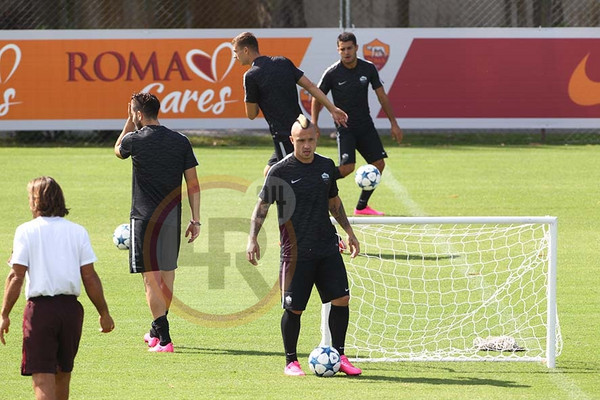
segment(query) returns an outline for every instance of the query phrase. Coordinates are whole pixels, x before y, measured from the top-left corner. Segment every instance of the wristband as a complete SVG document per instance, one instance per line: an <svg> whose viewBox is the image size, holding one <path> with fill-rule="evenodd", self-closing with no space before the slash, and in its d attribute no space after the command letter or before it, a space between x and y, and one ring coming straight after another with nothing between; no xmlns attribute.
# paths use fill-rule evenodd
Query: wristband
<svg viewBox="0 0 600 400"><path fill-rule="evenodd" d="M190 220L189 223L195 226L199 226L197 227L201 226L201 222L192 220Z"/></svg>

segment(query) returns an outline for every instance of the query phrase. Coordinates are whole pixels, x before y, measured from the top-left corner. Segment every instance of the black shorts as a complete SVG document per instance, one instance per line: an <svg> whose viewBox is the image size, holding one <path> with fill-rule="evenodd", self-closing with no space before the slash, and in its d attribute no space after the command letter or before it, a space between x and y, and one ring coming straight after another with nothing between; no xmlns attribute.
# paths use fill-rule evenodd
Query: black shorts
<svg viewBox="0 0 600 400"><path fill-rule="evenodd" d="M44 296L32 298L27 301L24 312L23 331L23 353L21 369L21 374L27 376L37 373L50 373L55 374L60 371L68 373L73 370L74 360L77 353L82 331L84 312L82 306L74 295L59 295L55 296Z"/></svg>
<svg viewBox="0 0 600 400"><path fill-rule="evenodd" d="M268 161L267 165L272 166L289 154L293 153L294 149L290 139L290 133L284 134L276 133L272 135L274 146L274 151L272 155Z"/></svg>
<svg viewBox="0 0 600 400"><path fill-rule="evenodd" d="M388 157L386 153L378 133L373 122L356 127L346 128L339 126L337 138L339 159L339 165L352 164L356 164L356 150L360 153L367 163L371 164L376 161Z"/></svg>
<svg viewBox="0 0 600 400"><path fill-rule="evenodd" d="M291 262L285 261L281 263L280 272L280 282L282 290L282 307L286 309L300 311L304 311L310 297L313 285L317 287L322 303L326 303L334 299L349 295L349 286L345 266L341 255L337 252L329 256L314 260Z"/></svg>
<svg viewBox="0 0 600 400"><path fill-rule="evenodd" d="M153 221L132 219L130 229L132 234L129 253L130 273L140 273L152 271L171 271L176 269L178 260L181 238L181 225L172 221L161 223Z"/></svg>

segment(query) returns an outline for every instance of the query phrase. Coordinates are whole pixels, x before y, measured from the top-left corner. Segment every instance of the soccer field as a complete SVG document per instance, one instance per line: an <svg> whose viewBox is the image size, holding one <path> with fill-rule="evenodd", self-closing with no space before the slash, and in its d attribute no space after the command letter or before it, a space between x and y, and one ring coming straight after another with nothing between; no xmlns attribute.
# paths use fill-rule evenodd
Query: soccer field
<svg viewBox="0 0 600 400"><path fill-rule="evenodd" d="M200 240L192 245L183 242L175 285L176 300L169 315L175 349L173 354L147 353L142 337L152 319L145 302L141 277L128 274L127 252L116 249L110 238L115 227L129 220L131 163L116 159L110 146L103 148L0 148L1 195L0 256L9 259L15 227L29 219L26 183L39 175L51 175L62 185L70 212L68 219L86 226L98 259L96 264L117 329L109 334L99 334L96 310L83 292L81 299L86 311L83 335L71 384L71 399L264 399L291 398L310 399L335 396L344 399L455 399L464 398L507 399L600 399L600 351L595 343L600 333L600 276L597 272L600 237L598 222L600 203L600 146L429 146L395 147L388 144L387 168L370 204L392 216L558 216L558 275L557 302L564 346L553 370L539 363L443 362L358 363L364 374L353 379L342 374L329 378L283 376L284 361L276 280L278 265L278 235L274 207L259 239L265 253L257 269L244 260L249 220L262 179L262 169L272 149L268 147L195 147L202 187L202 228ZM0 400L29 399L33 396L30 378L20 377L22 311L25 299L22 295L10 316L12 323L6 346L0 346ZM315 290L303 317L299 344L300 362L306 368L306 356L319 343L320 305ZM351 178L339 182L341 196L347 212L353 209L359 192ZM335 159L335 147L325 146L316 150ZM9 271L6 266L0 276L4 280ZM350 319L354 317L351 300Z"/></svg>

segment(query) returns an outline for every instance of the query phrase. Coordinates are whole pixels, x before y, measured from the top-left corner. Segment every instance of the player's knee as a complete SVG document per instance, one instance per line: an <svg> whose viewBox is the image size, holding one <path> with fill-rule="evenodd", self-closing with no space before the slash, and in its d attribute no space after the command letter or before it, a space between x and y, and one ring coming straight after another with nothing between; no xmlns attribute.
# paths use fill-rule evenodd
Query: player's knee
<svg viewBox="0 0 600 400"><path fill-rule="evenodd" d="M385 167L385 162L383 159L373 162L372 165L374 165L380 172L384 172L383 171Z"/></svg>
<svg viewBox="0 0 600 400"><path fill-rule="evenodd" d="M348 295L332 300L331 303L333 306L348 306L350 297L351 296Z"/></svg>
<svg viewBox="0 0 600 400"><path fill-rule="evenodd" d="M338 167L341 176L344 177L348 176L350 174L354 171L355 165L356 164L349 164L345 165L342 165Z"/></svg>

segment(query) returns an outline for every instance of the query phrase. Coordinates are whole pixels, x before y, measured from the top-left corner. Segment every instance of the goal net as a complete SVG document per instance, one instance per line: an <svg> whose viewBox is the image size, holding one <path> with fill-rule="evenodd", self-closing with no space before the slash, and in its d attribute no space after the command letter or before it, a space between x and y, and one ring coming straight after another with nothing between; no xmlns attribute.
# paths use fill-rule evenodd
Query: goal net
<svg viewBox="0 0 600 400"><path fill-rule="evenodd" d="M356 361L539 361L553 368L562 348L562 342L556 308L556 217L408 217L396 218L378 217L374 218L349 218L361 246L360 255L353 259L344 256L351 287L351 316L344 352Z"/></svg>

